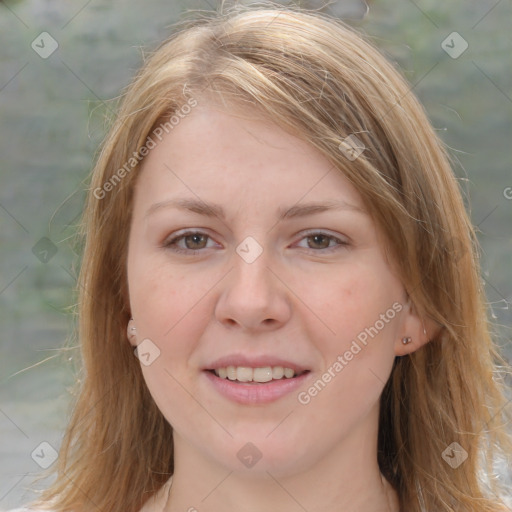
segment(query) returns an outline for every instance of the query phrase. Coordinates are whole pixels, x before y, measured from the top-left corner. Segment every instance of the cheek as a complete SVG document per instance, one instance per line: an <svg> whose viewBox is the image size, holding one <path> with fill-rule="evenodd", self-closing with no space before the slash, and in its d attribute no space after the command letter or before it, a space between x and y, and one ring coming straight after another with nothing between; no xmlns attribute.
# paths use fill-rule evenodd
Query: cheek
<svg viewBox="0 0 512 512"><path fill-rule="evenodd" d="M137 322L137 330L143 338L150 338L160 350L160 356L148 367L142 367L145 382L158 407L169 423L179 432L188 432L192 425L204 425L204 412L190 396L199 396L197 360L195 356L200 350L200 342L213 314L210 295L219 280L218 273L199 272L193 269L194 265L176 270L165 264L155 261L151 263L146 261L142 266L132 266L130 295L132 304L132 311Z"/></svg>
<svg viewBox="0 0 512 512"><path fill-rule="evenodd" d="M392 275L387 268L375 261L366 261L362 261L322 276L315 276L315 282L303 281L301 295L306 298L305 302L316 319L315 324L317 329L316 334L310 333L312 341L320 335L332 349L328 352L337 352L350 346L350 342L359 336L364 339L364 334L376 326L380 336L394 331L396 314L392 307L400 296L400 284ZM385 315L385 321L381 320L381 315Z"/></svg>
<svg viewBox="0 0 512 512"><path fill-rule="evenodd" d="M144 260L133 258L128 267L128 275L132 312L136 317L138 331L148 337L152 336L165 344L183 336L176 334L183 330L189 333L202 323L198 320L206 318L205 299L209 291L214 287L217 279L212 275L192 271L192 267L180 269L172 268L159 258L148 259Z"/></svg>
<svg viewBox="0 0 512 512"><path fill-rule="evenodd" d="M322 358L323 367L319 369L316 380L310 383L309 387L302 389L298 400L313 432L323 432L317 440L322 445L324 436L329 439L343 437L351 428L375 408L392 368L395 356L393 348L399 322L399 314L393 307L400 289L395 281L364 266L353 266L348 273L341 273L329 282L327 297L313 294L312 299L318 304L323 304L323 320L335 334L324 329L324 334L310 336Z"/></svg>
<svg viewBox="0 0 512 512"><path fill-rule="evenodd" d="M207 278L191 271L177 272L162 263L145 261L141 266L133 265L129 273L131 305L139 336L139 342L143 339L149 339L158 347L159 355L150 366L142 366L142 371L147 386L157 405L169 422L180 431L186 430L188 423L198 415L196 403L190 399L190 394L196 396L197 369L190 363L208 318L206 295L214 283L209 283Z"/></svg>
<svg viewBox="0 0 512 512"><path fill-rule="evenodd" d="M142 367L143 376L147 387L157 406L167 421L177 432L184 433L194 431L194 437L200 437L199 427L205 423L204 412L191 397L198 393L191 384L190 377L183 374L183 364L181 355L173 350L172 356L177 362L173 363L164 350L161 356L153 362L151 366Z"/></svg>
<svg viewBox="0 0 512 512"><path fill-rule="evenodd" d="M394 346L400 322L399 302L401 286L387 268L377 262L362 262L352 265L325 280L322 294L319 286L312 287L313 292L310 296L311 306L320 312L320 317L327 328L321 327L321 331L312 330L309 334L322 358L323 368L314 386L304 390L303 403L311 399L320 416L322 411L331 410L335 421L342 421L340 415L346 418L348 410L357 417L370 409L377 401L390 374L395 356ZM333 409L332 404L340 406Z"/></svg>

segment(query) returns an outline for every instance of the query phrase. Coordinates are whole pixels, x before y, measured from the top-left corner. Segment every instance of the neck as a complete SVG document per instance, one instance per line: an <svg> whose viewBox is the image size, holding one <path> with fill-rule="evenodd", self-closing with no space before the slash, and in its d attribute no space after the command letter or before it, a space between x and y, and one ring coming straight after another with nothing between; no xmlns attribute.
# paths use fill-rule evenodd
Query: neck
<svg viewBox="0 0 512 512"><path fill-rule="evenodd" d="M294 512L305 509L309 512L331 512L335 511L352 512L399 512L399 502L396 493L382 475L374 479L366 478L363 484L355 485L353 479L350 486L340 485L328 495L324 491L327 486L310 481L302 490L298 489L298 483L293 484L287 480L280 480L270 477L267 481L246 483L229 474L219 475L217 482L209 482L210 488L207 492L204 486L192 486L186 491L171 487L169 493L165 493L165 505L154 509L165 512L212 512L220 510L232 512L242 510L249 512L260 512L265 509ZM176 486L180 485L180 480L176 480Z"/></svg>
<svg viewBox="0 0 512 512"><path fill-rule="evenodd" d="M264 510L278 510L282 512L296 512L301 509L310 512L399 512L399 507L396 493L380 473L377 461L377 443L368 442L369 439L377 439L376 429L369 422L340 442L336 448L325 454L315 464L305 464L305 469L280 473L277 469L258 464L246 471L221 466L197 452L192 445L175 433L175 472L164 512L217 512L221 509L225 512L260 512Z"/></svg>

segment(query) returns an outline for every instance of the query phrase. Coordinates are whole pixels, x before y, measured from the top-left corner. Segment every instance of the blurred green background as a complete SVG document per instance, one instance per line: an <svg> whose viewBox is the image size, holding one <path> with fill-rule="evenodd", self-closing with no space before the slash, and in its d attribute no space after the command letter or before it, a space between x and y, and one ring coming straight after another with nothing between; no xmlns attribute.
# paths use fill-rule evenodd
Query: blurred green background
<svg viewBox="0 0 512 512"><path fill-rule="evenodd" d="M129 2L124 0L97 0L66 2L59 0L0 1L0 250L0 328L0 510L7 510L32 498L28 488L40 469L37 455L41 441L58 448L68 413L68 389L73 380L74 351L61 357L58 350L72 334L75 320L72 315L78 258L70 244L83 203L86 180L106 129L106 118L113 115L113 101L141 64L143 51L152 49L171 32L170 26L191 9L216 10L220 4L214 0ZM482 247L482 275L498 340L509 362L512 358L511 332L512 262L512 157L511 150L512 77L511 2L506 0L453 1L391 0L369 2L368 13L364 2L339 0L322 9L362 29L400 68L424 106L434 126L450 149ZM320 8L325 2L300 2L305 7ZM460 56L456 56L466 43L468 47ZM59 46L51 55L52 44Z"/></svg>

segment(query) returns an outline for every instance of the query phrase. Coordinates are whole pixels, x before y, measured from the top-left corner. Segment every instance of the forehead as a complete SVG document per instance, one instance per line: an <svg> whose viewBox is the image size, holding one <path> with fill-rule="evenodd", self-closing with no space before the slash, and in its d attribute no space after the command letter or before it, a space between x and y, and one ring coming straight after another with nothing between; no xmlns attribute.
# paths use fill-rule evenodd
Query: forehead
<svg viewBox="0 0 512 512"><path fill-rule="evenodd" d="M262 207L277 203L322 200L341 200L362 208L361 198L355 189L335 166L312 145L285 131L271 121L251 112L231 112L207 105L199 105L187 116L165 133L145 158L137 184L136 205L162 201L171 197L183 196L201 199L213 198L226 205L226 209L257 203Z"/></svg>

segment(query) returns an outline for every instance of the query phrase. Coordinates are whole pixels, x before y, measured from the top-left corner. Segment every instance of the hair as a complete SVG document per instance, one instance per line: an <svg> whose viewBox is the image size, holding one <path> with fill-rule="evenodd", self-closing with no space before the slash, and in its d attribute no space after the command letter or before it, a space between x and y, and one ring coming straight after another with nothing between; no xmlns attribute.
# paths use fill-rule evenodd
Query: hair
<svg viewBox="0 0 512 512"><path fill-rule="evenodd" d="M440 326L428 343L409 355L397 358L381 395L378 443L378 467L398 493L401 510L409 512L432 511L495 512L509 510L493 464L497 457L512 453L512 441L507 428L506 376L511 371L493 338L479 272L479 248L448 153L405 79L364 34L325 14L274 5L266 7L238 7L187 21L146 59L141 69L123 95L118 114L104 142L92 174L78 239L84 244L78 286L78 330L82 367L75 404L54 469L57 479L41 496L37 505L60 511L84 512L94 508L116 512L136 512L174 473L172 428L154 402L146 386L139 363L125 335L130 315L126 266L134 187L143 161L142 154L160 123L170 131L173 121L188 112L184 105L216 102L228 109L257 112L318 149L357 189L383 237L387 251L418 314ZM441 454L455 441L467 452L467 460L456 469L446 463ZM352 134L366 147L358 158L349 162L339 144Z"/></svg>

